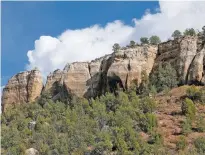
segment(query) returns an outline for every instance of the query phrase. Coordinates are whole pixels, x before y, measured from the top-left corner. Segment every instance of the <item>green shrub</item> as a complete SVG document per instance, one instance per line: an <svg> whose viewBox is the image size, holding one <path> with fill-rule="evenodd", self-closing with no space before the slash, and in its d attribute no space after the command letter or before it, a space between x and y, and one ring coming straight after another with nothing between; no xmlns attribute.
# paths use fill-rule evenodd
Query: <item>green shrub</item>
<svg viewBox="0 0 205 155"><path fill-rule="evenodd" d="M156 45L160 43L161 43L161 41L159 37L155 35L153 36L151 36L149 40L150 42L150 44L152 44Z"/></svg>
<svg viewBox="0 0 205 155"><path fill-rule="evenodd" d="M138 117L140 117L139 121L140 129L145 132L152 133L157 126L158 125L156 116L154 114L150 113L145 113L147 114L142 114Z"/></svg>
<svg viewBox="0 0 205 155"><path fill-rule="evenodd" d="M118 43L115 43L113 46L113 50L114 52L118 52L121 47L120 46Z"/></svg>
<svg viewBox="0 0 205 155"><path fill-rule="evenodd" d="M192 128L191 125L191 121L188 119L187 119L183 122L182 127L182 134L186 135L190 133L192 131L191 128Z"/></svg>
<svg viewBox="0 0 205 155"><path fill-rule="evenodd" d="M202 116L198 116L196 120L196 125L197 131L202 132L204 132L205 130L205 121L203 117Z"/></svg>
<svg viewBox="0 0 205 155"><path fill-rule="evenodd" d="M132 42L131 40L129 46L132 47L134 47L136 45L135 41L132 40Z"/></svg>
<svg viewBox="0 0 205 155"><path fill-rule="evenodd" d="M200 92L199 99L198 99L200 103L204 105L205 103L205 87L202 87L200 90Z"/></svg>
<svg viewBox="0 0 205 155"><path fill-rule="evenodd" d="M190 120L193 120L195 117L196 109L194 104L192 100L188 98L186 98L184 102L183 102L181 106L182 114L186 115Z"/></svg>
<svg viewBox="0 0 205 155"><path fill-rule="evenodd" d="M185 36L195 36L196 34L195 30L193 28L189 28L185 30L184 33Z"/></svg>
<svg viewBox="0 0 205 155"><path fill-rule="evenodd" d="M146 97L142 99L141 98L140 104L140 108L144 113L148 113L149 112L150 113L154 112L157 106L157 104L155 100L151 98L147 97Z"/></svg>
<svg viewBox="0 0 205 155"><path fill-rule="evenodd" d="M194 144L196 148L198 153L200 154L204 154L205 152L205 137L201 137L197 138L194 142Z"/></svg>
<svg viewBox="0 0 205 155"><path fill-rule="evenodd" d="M146 128L148 132L150 132L154 130L157 126L157 119L155 115L153 114L147 113L146 116Z"/></svg>
<svg viewBox="0 0 205 155"><path fill-rule="evenodd" d="M178 38L182 36L181 32L179 30L175 30L172 35L172 36L174 39Z"/></svg>
<svg viewBox="0 0 205 155"><path fill-rule="evenodd" d="M149 44L149 39L146 37L142 37L140 38L141 44Z"/></svg>
<svg viewBox="0 0 205 155"><path fill-rule="evenodd" d="M184 150L186 148L187 144L187 142L185 136L180 136L179 140L176 144L176 148L179 150Z"/></svg>
<svg viewBox="0 0 205 155"><path fill-rule="evenodd" d="M188 97L194 101L196 101L202 104L205 104L205 87L204 87L200 89L200 88L196 86L192 86L188 88L186 92L187 93L187 97Z"/></svg>
<svg viewBox="0 0 205 155"><path fill-rule="evenodd" d="M157 131L152 131L151 134L150 138L148 142L148 143L152 144L161 145L163 144L163 138L161 134L156 132Z"/></svg>
<svg viewBox="0 0 205 155"><path fill-rule="evenodd" d="M189 87L186 91L188 97L193 100L198 100L199 99L201 94L200 93L200 89L196 86L192 85L194 86Z"/></svg>
<svg viewBox="0 0 205 155"><path fill-rule="evenodd" d="M177 78L177 74L176 70L172 67L170 63L165 64L162 68L162 66L161 64L151 73L150 78L150 84L155 86L158 93L159 92L160 92L168 88L170 88L170 89L177 86L178 82Z"/></svg>

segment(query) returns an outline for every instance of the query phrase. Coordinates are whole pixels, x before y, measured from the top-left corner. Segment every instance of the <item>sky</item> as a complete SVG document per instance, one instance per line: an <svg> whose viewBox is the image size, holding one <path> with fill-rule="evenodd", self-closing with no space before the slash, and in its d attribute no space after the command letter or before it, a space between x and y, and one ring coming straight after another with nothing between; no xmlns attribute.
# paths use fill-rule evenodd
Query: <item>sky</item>
<svg viewBox="0 0 205 155"><path fill-rule="evenodd" d="M165 41L170 38L173 31L177 29L183 31L187 28L193 28L201 30L202 26L205 25L205 2L194 2L196 1L181 2L153 1L151 2L2 2L2 21L1 30L2 34L1 65L1 88L6 85L8 79L16 73L38 67L42 72L44 79L51 72L58 68L63 69L65 64L77 61L88 61L106 54L112 53L112 45L117 42L122 46L126 45L132 40L138 42L141 36L149 37L152 35L156 35L160 36L161 40Z"/></svg>

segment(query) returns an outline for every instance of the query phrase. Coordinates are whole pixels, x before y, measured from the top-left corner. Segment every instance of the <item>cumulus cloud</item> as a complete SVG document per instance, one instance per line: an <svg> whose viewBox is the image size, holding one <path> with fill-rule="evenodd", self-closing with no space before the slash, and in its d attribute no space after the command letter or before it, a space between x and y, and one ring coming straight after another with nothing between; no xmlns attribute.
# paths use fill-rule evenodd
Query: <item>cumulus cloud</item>
<svg viewBox="0 0 205 155"><path fill-rule="evenodd" d="M187 28L194 28L200 30L205 23L205 3L192 1L183 2L173 1L175 2L159 1L159 8L153 8L157 11L153 14L151 14L148 8L145 12L144 16L141 17L141 19L133 19L134 26L126 25L121 21L117 20L110 23L103 27L98 25L94 25L83 29L67 30L57 37L47 36L42 36L37 40L35 42L35 49L28 51L27 55L29 60L29 64L27 65L27 69L31 69L37 67L46 75L54 70L59 68L61 69L66 65L64 64L79 61L88 61L112 52L112 47L114 43L118 43L122 45L128 44L130 40L140 41L139 40L141 36L145 36L158 35L162 40L166 40L170 37L172 32L176 29L183 31Z"/></svg>
<svg viewBox="0 0 205 155"><path fill-rule="evenodd" d="M104 28L98 25L95 25L87 28L76 30L68 30L64 32L57 38L49 36L41 36L40 39L35 41L35 49L27 52L30 64L28 66L29 70L30 69L36 66L44 73L48 74L47 73L55 69L59 68L63 68L65 64L69 62L80 61L88 61L112 52L112 48L113 44L117 42L117 43L124 44L127 40L133 33L134 28L128 25L124 25L121 21L116 21L107 24Z"/></svg>
<svg viewBox="0 0 205 155"><path fill-rule="evenodd" d="M150 13L145 15L140 19L134 19L135 24L135 32L133 33L133 37L136 36L146 36L148 37L152 35L156 35L160 36L161 39L164 40L168 39L171 35L173 31L177 29L183 32L186 28L193 28L197 30L201 30L201 29L205 23L205 2L188 1L184 2L180 1L169 1L171 2L164 1L160 1L159 3L160 7L158 12L154 14L150 14Z"/></svg>

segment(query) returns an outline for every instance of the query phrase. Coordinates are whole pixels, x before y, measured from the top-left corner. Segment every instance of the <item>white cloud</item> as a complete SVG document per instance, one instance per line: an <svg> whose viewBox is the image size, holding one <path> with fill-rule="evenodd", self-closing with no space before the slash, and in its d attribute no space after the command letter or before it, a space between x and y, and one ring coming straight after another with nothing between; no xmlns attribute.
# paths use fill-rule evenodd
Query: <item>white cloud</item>
<svg viewBox="0 0 205 155"><path fill-rule="evenodd" d="M29 63L28 68L30 69L36 66L44 73L48 74L47 73L55 69L59 68L63 68L67 62L82 61L88 61L112 52L112 47L115 42L122 44L126 42L128 37L133 34L133 27L128 25L124 25L121 21L116 21L107 24L105 27L100 27L99 25L95 25L91 27L86 28L77 30L68 30L62 33L59 37L55 38L50 36L41 36L39 40L35 41L35 49L27 52L30 64Z"/></svg>
<svg viewBox="0 0 205 155"><path fill-rule="evenodd" d="M112 52L112 46L114 43L118 43L122 45L128 44L130 40L134 40L138 41L141 36L147 36L156 35L160 36L162 40L166 40L170 37L172 32L176 29L183 31L187 28L201 29L204 24L205 26L205 2L196 2L192 1L182 2L176 2L159 1L160 9L154 8L158 10L156 13L152 14L146 9L144 16L140 19L134 19L135 26L125 25L120 21L116 21L109 23L104 27L97 25L92 26L87 28L74 30L67 30L57 37L45 36L41 36L40 39L35 41L35 49L28 51L29 64L27 65L27 69L31 69L37 67L46 75L54 70L58 68L62 69L66 63L70 62L79 61L85 61L93 59L108 54Z"/></svg>
<svg viewBox="0 0 205 155"><path fill-rule="evenodd" d="M142 36L159 35L162 40L164 40L168 39L171 35L173 31L177 29L183 32L186 28L192 28L200 30L205 24L205 2L185 1L187 2L177 1L173 1L169 2L165 1L161 1L159 2L160 6L160 12L159 12L155 14L148 14L144 16L140 19L138 20L136 19L134 20L136 24L135 29L136 30L133 34L133 36Z"/></svg>

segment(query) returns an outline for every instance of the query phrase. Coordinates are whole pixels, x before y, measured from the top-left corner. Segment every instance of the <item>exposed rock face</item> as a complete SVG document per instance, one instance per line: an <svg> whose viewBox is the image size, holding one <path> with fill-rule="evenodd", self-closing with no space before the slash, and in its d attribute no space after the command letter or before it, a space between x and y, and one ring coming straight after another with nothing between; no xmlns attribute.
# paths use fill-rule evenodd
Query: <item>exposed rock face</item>
<svg viewBox="0 0 205 155"><path fill-rule="evenodd" d="M88 83L87 85L89 79L91 78L89 71L89 67L88 62L77 62L70 64L66 65L63 72L63 81L66 88L68 92L72 92L71 93L76 95L80 97L83 97L89 87Z"/></svg>
<svg viewBox="0 0 205 155"><path fill-rule="evenodd" d="M205 84L204 78L205 70L205 41L203 41L203 38L198 38L197 43L197 51L192 63L190 67L190 69L188 77L188 83L197 82L203 84Z"/></svg>
<svg viewBox="0 0 205 155"><path fill-rule="evenodd" d="M61 84L63 84L62 81L63 72L62 71L58 69L59 70L55 70L52 74L51 72L47 77L46 86L45 84L44 91L51 93L52 97L53 96L57 94L59 93L55 91L59 89L57 87Z"/></svg>
<svg viewBox="0 0 205 155"><path fill-rule="evenodd" d="M143 46L138 46L131 48L124 49L110 55L105 56L94 60L90 62L77 62L70 64L66 65L63 71L58 70L48 76L46 85L44 90L47 91L51 89L55 89L54 83L60 83L64 85L69 93L74 94L80 97L87 97L85 98L95 97L104 93L108 90L112 90L116 85L118 83L122 84L121 86L125 89L129 87L132 81L136 80L139 84L141 80L141 73L144 69L148 75L151 71L157 52L157 46L145 45Z"/></svg>
<svg viewBox="0 0 205 155"><path fill-rule="evenodd" d="M155 62L155 66L156 66L161 63L163 65L168 62L172 64L172 65L176 70L178 74L179 80L182 84L187 84L196 83L194 82L200 83L203 81L204 63L203 64L205 52L204 42L197 36L186 36L184 37L183 37L160 44L158 48L158 54L157 58Z"/></svg>
<svg viewBox="0 0 205 155"><path fill-rule="evenodd" d="M59 70L56 70L47 77L47 81L43 91L51 93L52 97L57 99L60 97L68 95L75 95L79 97L87 97L85 98L95 97L103 94L108 91L112 91L118 86L125 90L129 88L134 80L140 85L142 78L142 71L145 71L149 75L152 70L156 68L159 64L163 65L168 62L177 70L178 77L182 84L189 84L194 83L205 84L205 43L204 38L199 36L187 36L162 43L157 46L153 45L145 45L123 48L118 51L100 58L98 58L90 62L76 62L66 65L63 71ZM41 94L41 90L43 86L40 72L36 70L32 70L32 71L20 73L12 77L3 91L3 103L5 106L13 103L32 102Z"/></svg>
<svg viewBox="0 0 205 155"><path fill-rule="evenodd" d="M30 70L32 71L27 71L19 73L11 78L6 86L3 90L2 98L3 108L4 109L8 106L14 103L17 104L34 101L41 93L43 86L43 80L40 71L36 70Z"/></svg>
<svg viewBox="0 0 205 155"><path fill-rule="evenodd" d="M25 151L25 155L39 155L39 153L36 149L32 148L30 148Z"/></svg>
<svg viewBox="0 0 205 155"><path fill-rule="evenodd" d="M119 52L113 53L112 58L113 56L113 61L109 69L107 74L108 78L110 84L113 85L113 80L117 80L122 88L125 89L129 88L133 81L136 81L138 84L141 83L141 75L142 71L146 71L147 75L151 72L157 52L157 46L151 45L142 45L144 46L139 46L132 48L128 48L124 50L120 50Z"/></svg>

